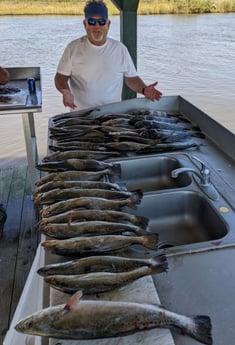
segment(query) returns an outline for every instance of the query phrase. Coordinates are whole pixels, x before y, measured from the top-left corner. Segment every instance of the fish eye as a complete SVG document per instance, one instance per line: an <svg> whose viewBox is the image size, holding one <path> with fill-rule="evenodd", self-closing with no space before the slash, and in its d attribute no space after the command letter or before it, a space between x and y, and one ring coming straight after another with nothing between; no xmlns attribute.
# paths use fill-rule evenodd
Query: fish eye
<svg viewBox="0 0 235 345"><path fill-rule="evenodd" d="M27 323L27 327L30 328L32 327L32 322L30 321Z"/></svg>

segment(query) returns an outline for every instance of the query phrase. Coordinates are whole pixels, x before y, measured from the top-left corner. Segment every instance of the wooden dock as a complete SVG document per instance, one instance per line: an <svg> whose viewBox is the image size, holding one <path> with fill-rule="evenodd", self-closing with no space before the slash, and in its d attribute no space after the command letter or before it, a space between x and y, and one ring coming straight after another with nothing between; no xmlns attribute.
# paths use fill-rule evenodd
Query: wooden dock
<svg viewBox="0 0 235 345"><path fill-rule="evenodd" d="M31 188L28 177L28 170L27 166L16 166L18 167L0 169L0 201L6 209L7 215L7 219L3 231L0 235L0 296L1 300L0 317L0 345L2 343L15 311L33 261L38 244L39 236L37 229L38 215L38 210L34 208L34 204L32 198Z"/></svg>

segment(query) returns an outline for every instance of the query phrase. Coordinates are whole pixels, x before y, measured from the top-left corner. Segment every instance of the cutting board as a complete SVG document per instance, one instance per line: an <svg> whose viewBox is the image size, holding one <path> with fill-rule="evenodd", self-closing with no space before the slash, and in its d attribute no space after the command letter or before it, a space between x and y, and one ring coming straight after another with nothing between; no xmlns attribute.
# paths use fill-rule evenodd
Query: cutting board
<svg viewBox="0 0 235 345"><path fill-rule="evenodd" d="M70 340L50 339L49 345L55 345L59 343L61 345L154 345L175 345L171 332L167 329L155 329L139 332L131 335L120 337L103 339L87 340L77 341L79 340ZM111 292L100 295L98 300L105 300L134 302L156 304L161 304L151 276L147 276L137 280L134 282L120 289L117 289ZM66 303L70 295L62 293L50 287L50 297L51 305L61 304ZM85 299L96 299L95 295Z"/></svg>

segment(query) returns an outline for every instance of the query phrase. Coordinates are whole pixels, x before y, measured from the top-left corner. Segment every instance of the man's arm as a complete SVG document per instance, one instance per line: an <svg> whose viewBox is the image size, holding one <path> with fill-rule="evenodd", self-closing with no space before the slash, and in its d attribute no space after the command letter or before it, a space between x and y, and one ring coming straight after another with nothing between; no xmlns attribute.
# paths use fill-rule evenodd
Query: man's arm
<svg viewBox="0 0 235 345"><path fill-rule="evenodd" d="M63 103L66 108L67 106L75 110L76 106L74 103L74 97L70 90L68 80L69 82L70 77L59 73L56 73L55 78L55 85L57 89L63 96Z"/></svg>
<svg viewBox="0 0 235 345"><path fill-rule="evenodd" d="M142 94L148 99L154 100L158 100L161 98L162 94L160 91L155 88L155 86L159 83L157 82L153 83L147 86L139 76L135 76L137 77L125 77L125 82L128 87L135 92Z"/></svg>
<svg viewBox="0 0 235 345"><path fill-rule="evenodd" d="M5 84L9 81L10 77L9 72L7 71L8 70L0 66L0 84Z"/></svg>

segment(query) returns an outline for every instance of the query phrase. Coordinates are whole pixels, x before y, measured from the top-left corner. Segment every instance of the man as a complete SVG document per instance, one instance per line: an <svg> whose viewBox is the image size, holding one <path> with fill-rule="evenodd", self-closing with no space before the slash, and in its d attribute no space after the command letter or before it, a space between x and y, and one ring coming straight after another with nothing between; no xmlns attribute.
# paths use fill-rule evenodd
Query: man
<svg viewBox="0 0 235 345"><path fill-rule="evenodd" d="M85 18L83 22L86 31L86 35L69 43L64 52L58 66L55 78L55 86L63 94L63 104L73 109L82 109L120 101L124 81L129 88L135 92L143 94L147 98L153 100L160 100L162 93L155 88L157 82L147 86L137 74L134 64L127 49L121 42L107 37L110 25L110 21L108 18L108 10L106 4L102 1L92 0L87 2L84 10Z"/></svg>
<svg viewBox="0 0 235 345"><path fill-rule="evenodd" d="M6 70L8 69L6 69L1 66L0 67L0 84L5 84L9 81L10 75L9 77L9 72Z"/></svg>

